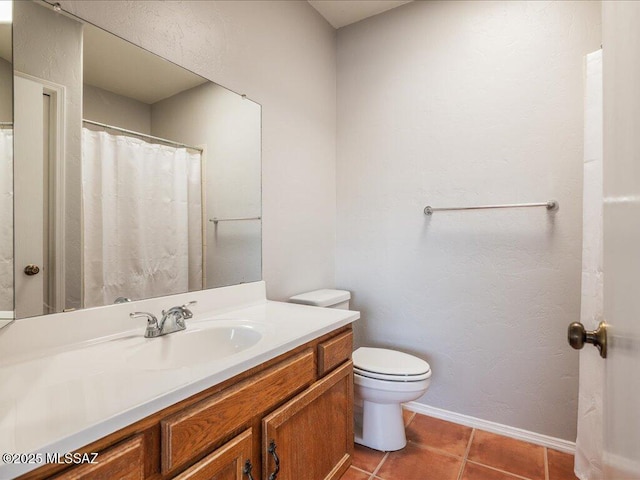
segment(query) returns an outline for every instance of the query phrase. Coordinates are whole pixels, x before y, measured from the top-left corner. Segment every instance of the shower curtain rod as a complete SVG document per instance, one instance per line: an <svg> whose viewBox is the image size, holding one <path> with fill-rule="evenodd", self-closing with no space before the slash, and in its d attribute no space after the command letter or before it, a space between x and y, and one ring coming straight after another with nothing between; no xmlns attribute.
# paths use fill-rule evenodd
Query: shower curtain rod
<svg viewBox="0 0 640 480"><path fill-rule="evenodd" d="M174 146L186 148L198 151L201 153L203 152L203 148L196 147L189 145L145 134L106 124L101 123L89 120L83 119L83 122L92 125L100 127L107 129L111 129L134 136L145 138L156 141L161 142Z"/></svg>

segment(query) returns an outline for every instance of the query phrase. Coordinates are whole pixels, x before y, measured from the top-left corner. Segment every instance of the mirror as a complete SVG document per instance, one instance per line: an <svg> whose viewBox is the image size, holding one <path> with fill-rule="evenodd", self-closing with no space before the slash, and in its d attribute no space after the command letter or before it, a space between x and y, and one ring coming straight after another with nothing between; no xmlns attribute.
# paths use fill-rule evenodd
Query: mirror
<svg viewBox="0 0 640 480"><path fill-rule="evenodd" d="M15 218L14 281L16 318L52 313L261 280L261 106L254 102L86 22L42 2L14 2L14 166Z"/></svg>
<svg viewBox="0 0 640 480"><path fill-rule="evenodd" d="M0 327L10 323L14 317L13 312L13 185L13 122L12 89L12 1L0 0L0 226L0 290Z"/></svg>

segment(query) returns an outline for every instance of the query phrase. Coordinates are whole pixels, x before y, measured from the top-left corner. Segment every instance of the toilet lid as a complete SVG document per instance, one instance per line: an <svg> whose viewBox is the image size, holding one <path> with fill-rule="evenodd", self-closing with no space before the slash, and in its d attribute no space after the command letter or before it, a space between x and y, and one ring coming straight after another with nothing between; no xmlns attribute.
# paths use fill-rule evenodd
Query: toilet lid
<svg viewBox="0 0 640 480"><path fill-rule="evenodd" d="M431 373L429 364L423 360L411 355L402 352L386 349L366 347L359 347L353 354L354 372L373 378L395 381L419 381L430 377Z"/></svg>

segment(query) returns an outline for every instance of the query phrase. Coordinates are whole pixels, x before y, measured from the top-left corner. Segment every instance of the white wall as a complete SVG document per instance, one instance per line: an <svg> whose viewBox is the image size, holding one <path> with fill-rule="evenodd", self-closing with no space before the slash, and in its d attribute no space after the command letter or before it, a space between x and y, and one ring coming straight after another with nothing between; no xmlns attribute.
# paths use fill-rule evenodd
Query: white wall
<svg viewBox="0 0 640 480"><path fill-rule="evenodd" d="M62 0L62 7L218 83L246 95L262 105L263 231L263 277L266 281L269 299L284 299L300 291L329 286L334 283L335 233L335 157L336 153L335 32L307 2L297 1L186 2L168 1L127 2Z"/></svg>
<svg viewBox="0 0 640 480"><path fill-rule="evenodd" d="M338 31L338 211L336 286L353 291L353 306L364 314L356 326L357 343L399 348L427 359L433 369L431 388L420 401L443 409L574 441L577 394L578 355L566 345L566 325L579 318L580 294L584 55L600 47L600 2L479 2L414 2ZM424 205L446 206L545 201L559 199L560 211L550 215L544 208L461 212L436 212L430 220L422 212Z"/></svg>
<svg viewBox="0 0 640 480"><path fill-rule="evenodd" d="M151 105L128 97L122 96L95 86L83 84L83 104L82 111L83 119L86 119L130 130L141 133L151 134Z"/></svg>
<svg viewBox="0 0 640 480"><path fill-rule="evenodd" d="M205 208L204 228L206 251L206 286L210 288L261 280L261 221L239 221L214 223L209 220L215 217L226 218L260 217L261 213L261 106L211 81L152 104L151 114L153 135L204 148Z"/></svg>

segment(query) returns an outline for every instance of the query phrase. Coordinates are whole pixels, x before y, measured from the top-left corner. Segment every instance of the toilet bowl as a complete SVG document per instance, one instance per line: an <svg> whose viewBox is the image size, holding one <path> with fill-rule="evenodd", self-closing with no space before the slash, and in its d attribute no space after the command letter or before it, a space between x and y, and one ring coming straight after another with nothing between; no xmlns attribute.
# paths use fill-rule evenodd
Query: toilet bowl
<svg viewBox="0 0 640 480"><path fill-rule="evenodd" d="M361 347L353 352L354 374L354 396L359 408L355 408L355 439L356 443L381 451L394 451L406 447L406 442L402 404L420 398L427 390L430 384L431 370L427 362L406 353L385 349L366 347Z"/></svg>
<svg viewBox="0 0 640 480"><path fill-rule="evenodd" d="M360 347L353 352L354 375L354 390L355 442L373 449L384 451L394 451L406 447L406 440L402 407L402 403L418 399L426 392L430 384L431 372L429 364L423 360L405 353L388 349L365 347ZM348 309L350 296L348 291L323 289L290 297L291 302L315 306Z"/></svg>

